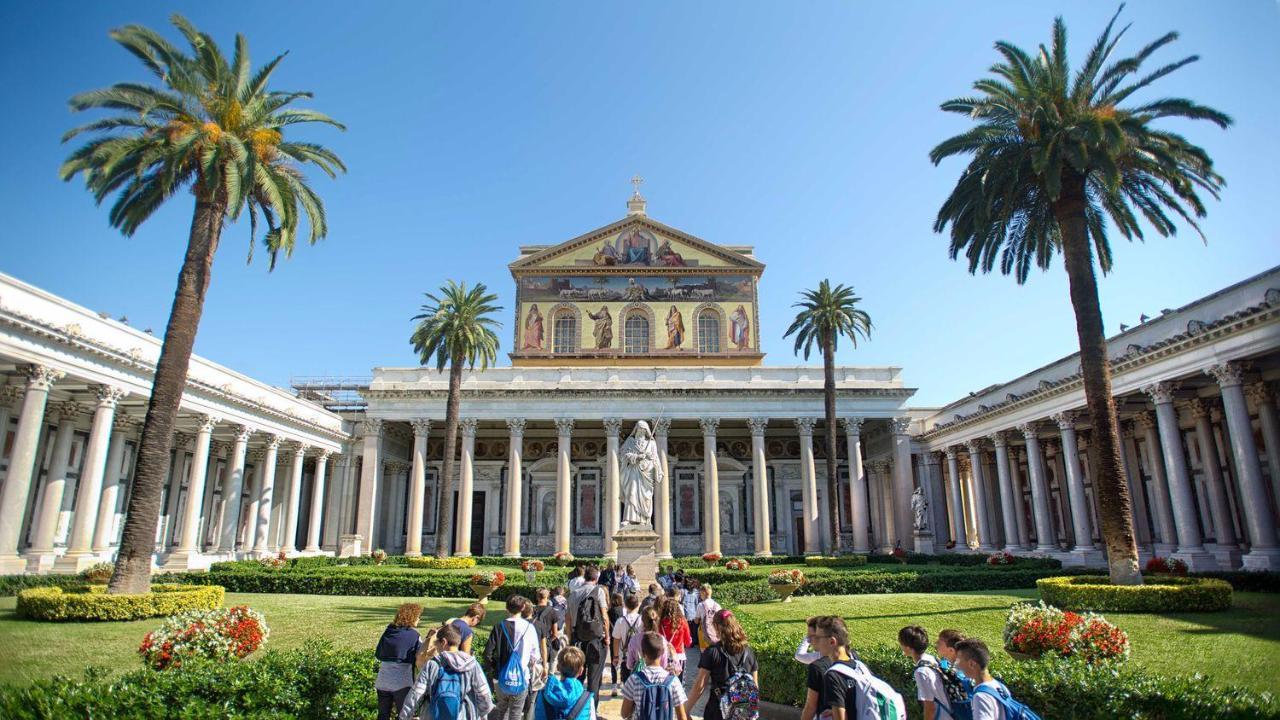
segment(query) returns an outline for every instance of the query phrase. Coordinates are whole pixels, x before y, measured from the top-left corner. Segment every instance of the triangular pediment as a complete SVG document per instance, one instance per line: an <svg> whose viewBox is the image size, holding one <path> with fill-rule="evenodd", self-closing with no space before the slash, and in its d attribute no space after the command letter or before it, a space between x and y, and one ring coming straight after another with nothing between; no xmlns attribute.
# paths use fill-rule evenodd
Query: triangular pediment
<svg viewBox="0 0 1280 720"><path fill-rule="evenodd" d="M628 216L619 221L563 242L527 254L509 265L513 273L548 270L608 273L613 271L629 273L664 272L687 270L735 271L758 275L763 269L763 264L743 253L704 240L644 216Z"/></svg>

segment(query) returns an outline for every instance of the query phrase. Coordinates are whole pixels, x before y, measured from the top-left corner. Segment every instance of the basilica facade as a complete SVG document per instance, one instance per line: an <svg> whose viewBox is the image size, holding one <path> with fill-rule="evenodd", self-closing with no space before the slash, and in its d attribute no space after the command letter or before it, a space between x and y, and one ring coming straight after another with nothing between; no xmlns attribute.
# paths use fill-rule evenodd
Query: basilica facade
<svg viewBox="0 0 1280 720"><path fill-rule="evenodd" d="M837 443L826 444L821 366L768 365L760 349L758 290L765 267L751 247L716 244L653 220L637 192L620 221L561 242L521 247L509 266L515 286L509 365L464 373L457 473L449 495L440 492L447 375L425 367L377 367L366 377L305 379L287 392L193 357L156 536L156 567L198 569L212 561L271 553L434 553L440 507L454 520L445 544L454 555L610 555L619 521L619 446L640 419L653 428L664 473L654 495L659 557L719 552L727 556L911 550L929 553L1000 549L1098 567L1105 562L1093 485L1096 462L1075 355L937 408L918 407L899 367L836 367ZM1276 524L1280 481L1280 428L1274 387L1280 378L1280 267L1121 331L1108 341L1141 553L1179 556L1194 568L1280 569ZM0 572L73 572L114 553L130 488L138 432L159 347L158 338L0 274ZM829 453L839 468L835 498L829 497L825 469ZM833 537L829 513L839 513L839 537Z"/></svg>

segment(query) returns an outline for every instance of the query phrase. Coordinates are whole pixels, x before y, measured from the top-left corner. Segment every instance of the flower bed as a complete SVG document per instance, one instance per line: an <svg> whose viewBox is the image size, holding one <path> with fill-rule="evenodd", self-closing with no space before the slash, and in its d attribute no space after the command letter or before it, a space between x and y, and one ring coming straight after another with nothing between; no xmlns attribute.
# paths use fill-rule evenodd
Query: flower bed
<svg viewBox="0 0 1280 720"><path fill-rule="evenodd" d="M1184 561L1174 558L1166 558L1158 556L1153 556L1145 565L1144 572L1148 574L1158 574L1186 576L1188 571L1188 567Z"/></svg>
<svg viewBox="0 0 1280 720"><path fill-rule="evenodd" d="M1115 612L1204 612L1225 610L1231 607L1232 586L1223 580L1169 576L1147 578L1145 585L1127 586L1112 585L1104 576L1045 577L1036 582L1043 601L1061 608L1079 611L1085 610Z"/></svg>
<svg viewBox="0 0 1280 720"><path fill-rule="evenodd" d="M986 562L988 566L998 567L999 566L1009 566L1014 564L1016 560L1015 556L1008 552L998 551L989 555Z"/></svg>
<svg viewBox="0 0 1280 720"><path fill-rule="evenodd" d="M370 555L371 558L375 564L382 565L388 559L388 554L382 549L374 549Z"/></svg>
<svg viewBox="0 0 1280 720"><path fill-rule="evenodd" d="M568 566L574 562L574 557L571 552L561 551L555 553L552 557L552 561L555 565L562 566Z"/></svg>
<svg viewBox="0 0 1280 720"><path fill-rule="evenodd" d="M501 587L506 581L506 577L505 573L499 570L493 571L485 571L471 575L470 581L472 585L476 585L495 588Z"/></svg>
<svg viewBox="0 0 1280 720"><path fill-rule="evenodd" d="M201 658L225 662L234 659L242 659L257 650L265 643L270 631L262 614L243 605L228 609L200 610L190 611L167 618L160 628L146 634L138 651L145 665L157 671L180 667L194 658Z"/></svg>
<svg viewBox="0 0 1280 720"><path fill-rule="evenodd" d="M803 571L796 569L781 569L770 572L767 578L768 585L790 585L801 586L805 584L807 579Z"/></svg>
<svg viewBox="0 0 1280 720"><path fill-rule="evenodd" d="M528 559L521 562L520 566L523 571L527 573L532 572L540 572L545 569L545 565L543 561L536 559Z"/></svg>
<svg viewBox="0 0 1280 720"><path fill-rule="evenodd" d="M262 568L269 570L280 570L288 566L288 558L286 552L282 550L276 554L262 557L258 561Z"/></svg>
<svg viewBox="0 0 1280 720"><path fill-rule="evenodd" d="M108 583L114 572L114 564L110 562L99 562L90 566L79 573L79 577L85 581L88 585L104 585Z"/></svg>
<svg viewBox="0 0 1280 720"><path fill-rule="evenodd" d="M170 615L197 609L213 609L222 606L225 591L223 587L216 585L197 586L172 584L153 584L151 593L107 595L105 586L100 585L65 589L56 586L23 590L18 595L16 612L20 617L50 621L120 621Z"/></svg>
<svg viewBox="0 0 1280 720"><path fill-rule="evenodd" d="M475 559L470 557L452 557L440 558L428 556L412 557L406 559L406 566L411 568L428 569L464 569L477 566Z"/></svg>
<svg viewBox="0 0 1280 720"><path fill-rule="evenodd" d="M1007 617L1003 634L1006 650L1037 657L1050 652L1065 657L1077 657L1089 663L1111 660L1123 660L1128 658L1130 650L1127 634L1101 616L1088 613L1083 615L1040 604L1018 603L1012 606Z"/></svg>
<svg viewBox="0 0 1280 720"><path fill-rule="evenodd" d="M725 566L726 570L741 573L750 569L750 563L745 559L738 558L726 561Z"/></svg>
<svg viewBox="0 0 1280 720"><path fill-rule="evenodd" d="M817 556L808 556L804 558L804 563L809 566L818 567L858 567L867 565L868 559L866 555L855 554L853 555L844 555L835 557Z"/></svg>

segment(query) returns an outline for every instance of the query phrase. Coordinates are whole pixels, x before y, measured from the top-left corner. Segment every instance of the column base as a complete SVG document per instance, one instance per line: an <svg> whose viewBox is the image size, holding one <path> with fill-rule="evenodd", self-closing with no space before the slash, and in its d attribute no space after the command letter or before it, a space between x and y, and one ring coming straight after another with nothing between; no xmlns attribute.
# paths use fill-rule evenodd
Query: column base
<svg viewBox="0 0 1280 720"><path fill-rule="evenodd" d="M67 553L57 559L51 571L57 574L77 574L90 567L102 561L101 556L89 551L74 553Z"/></svg>
<svg viewBox="0 0 1280 720"><path fill-rule="evenodd" d="M1201 547L1186 551L1179 550L1171 555L1172 558L1182 560L1187 566L1188 572L1196 572L1215 571L1220 569L1217 562L1213 557Z"/></svg>
<svg viewBox="0 0 1280 720"><path fill-rule="evenodd" d="M51 572L58 557L51 549L44 551L29 551L24 554L26 561L26 574L47 574Z"/></svg>
<svg viewBox="0 0 1280 720"><path fill-rule="evenodd" d="M1239 569L1242 564L1242 555L1237 545L1215 545L1209 550L1222 569L1227 570Z"/></svg>
<svg viewBox="0 0 1280 720"><path fill-rule="evenodd" d="M996 547L992 545L988 544L979 544L976 548L977 552L990 554L996 551Z"/></svg>
<svg viewBox="0 0 1280 720"><path fill-rule="evenodd" d="M205 571L209 569L211 563L209 559L198 551L174 551L160 565L160 570L164 572L178 572Z"/></svg>
<svg viewBox="0 0 1280 720"><path fill-rule="evenodd" d="M1249 571L1275 571L1280 570L1280 548L1257 548L1242 557L1242 569Z"/></svg>
<svg viewBox="0 0 1280 720"><path fill-rule="evenodd" d="M1055 545L1037 545L1031 552L1049 557L1056 557L1060 554L1061 549Z"/></svg>
<svg viewBox="0 0 1280 720"><path fill-rule="evenodd" d="M1096 548L1082 548L1078 547L1062 556L1063 566L1102 567L1107 567L1107 562L1105 553Z"/></svg>
<svg viewBox="0 0 1280 720"><path fill-rule="evenodd" d="M774 556L770 550L765 550L763 551L758 551L753 554L754 557L763 557L765 558Z"/></svg>
<svg viewBox="0 0 1280 720"><path fill-rule="evenodd" d="M519 558L523 557L520 551L518 550L513 552L504 552L503 557L512 558Z"/></svg>
<svg viewBox="0 0 1280 720"><path fill-rule="evenodd" d="M25 574L27 566L27 560L19 555L14 554L10 555L0 556L0 575L14 575Z"/></svg>
<svg viewBox="0 0 1280 720"><path fill-rule="evenodd" d="M340 536L339 543L338 557L344 558L363 555L363 537L359 534L344 534Z"/></svg>
<svg viewBox="0 0 1280 720"><path fill-rule="evenodd" d="M674 556L669 552L657 552L654 557L659 560L671 560Z"/></svg>

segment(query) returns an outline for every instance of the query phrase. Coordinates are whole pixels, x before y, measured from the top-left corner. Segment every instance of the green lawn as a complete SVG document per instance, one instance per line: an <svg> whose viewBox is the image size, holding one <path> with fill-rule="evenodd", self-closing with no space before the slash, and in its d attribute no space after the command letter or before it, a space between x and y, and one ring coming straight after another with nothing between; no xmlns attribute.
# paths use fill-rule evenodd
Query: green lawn
<svg viewBox="0 0 1280 720"><path fill-rule="evenodd" d="M1132 649L1131 663L1163 675L1189 675L1199 672L1209 676L1212 682L1280 693L1280 674L1273 670L1280 656L1280 597L1270 594L1235 592L1231 611L1216 613L1137 614L1127 613L1105 613L1106 617L1128 633ZM908 624L920 624L934 636L943 628L953 628L981 638L992 648L1001 647L1003 623L1008 606L1017 601L1039 597L1034 589L936 594L894 594L796 597L791 603L770 603L746 606L742 609L763 621L800 628L806 616L838 613L848 621L853 646L896 645L897 630Z"/></svg>
<svg viewBox="0 0 1280 720"><path fill-rule="evenodd" d="M14 612L16 597L0 597L0 647L4 660L0 665L0 683L26 683L58 673L77 675L84 666L95 665L119 672L143 667L135 652L145 633L159 626L163 618L116 623L107 622L70 624L48 623L18 619ZM267 648L292 649L311 639L327 639L340 647L373 650L384 627L393 619L399 603L418 602L425 604L422 626L460 615L472 601L449 599L227 593L226 606L246 604L263 613L271 630ZM489 602L486 626L504 616L501 603Z"/></svg>

